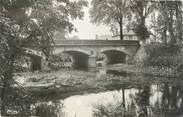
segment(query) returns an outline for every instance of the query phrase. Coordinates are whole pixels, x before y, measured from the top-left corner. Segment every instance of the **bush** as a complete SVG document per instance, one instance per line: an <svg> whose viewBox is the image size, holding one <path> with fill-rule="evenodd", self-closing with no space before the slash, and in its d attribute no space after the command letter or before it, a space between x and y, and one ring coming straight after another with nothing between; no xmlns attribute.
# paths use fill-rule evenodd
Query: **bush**
<svg viewBox="0 0 183 117"><path fill-rule="evenodd" d="M175 67L181 65L179 64L183 64L183 59L182 61L183 57L183 56L158 56L160 57L155 57L147 59L145 63L146 66L153 66L166 67L170 67L170 68L174 67L175 69Z"/></svg>
<svg viewBox="0 0 183 117"><path fill-rule="evenodd" d="M144 61L144 66L157 66L163 68L161 67L177 68L181 65L183 65L183 54L180 54L181 50L181 48L179 46L173 45L155 44L157 45L147 45L145 49L146 53L147 53L147 57Z"/></svg>
<svg viewBox="0 0 183 117"><path fill-rule="evenodd" d="M172 45L160 44L150 44L146 45L146 49L145 47L146 53L147 53L149 57L154 57L163 56L178 55L176 54L180 53L181 49L180 47L176 45Z"/></svg>
<svg viewBox="0 0 183 117"><path fill-rule="evenodd" d="M35 109L35 115L41 117L60 117L58 116L62 113L60 113L63 107L62 102L61 104L57 102L58 103L52 103L48 102L50 103L42 103L36 106Z"/></svg>
<svg viewBox="0 0 183 117"><path fill-rule="evenodd" d="M50 68L52 70L57 70L55 71L65 68L71 68L72 66L73 60L72 62L71 56L70 56L66 54L57 54L59 55L54 55L51 57L53 58L48 61L48 66L47 64L48 68ZM68 66L69 63L70 66Z"/></svg>

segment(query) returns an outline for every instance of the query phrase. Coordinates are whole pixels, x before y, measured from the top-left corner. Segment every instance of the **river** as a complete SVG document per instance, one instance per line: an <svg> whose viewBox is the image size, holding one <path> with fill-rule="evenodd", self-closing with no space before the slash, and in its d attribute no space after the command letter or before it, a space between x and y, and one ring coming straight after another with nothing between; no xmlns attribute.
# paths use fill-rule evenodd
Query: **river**
<svg viewBox="0 0 183 117"><path fill-rule="evenodd" d="M64 99L56 99L43 102L39 102L33 107L36 111L36 115L44 117L183 117L183 88L181 82L164 82L160 83L160 82L156 83L149 81L148 83L144 82L139 84L131 82L117 83L109 87L107 91L104 91L92 93L85 92L84 94L76 94L68 97ZM101 71L97 73L99 78L101 74L112 74L116 76L120 76L129 77L126 72L121 72L112 70L110 71L101 70Z"/></svg>

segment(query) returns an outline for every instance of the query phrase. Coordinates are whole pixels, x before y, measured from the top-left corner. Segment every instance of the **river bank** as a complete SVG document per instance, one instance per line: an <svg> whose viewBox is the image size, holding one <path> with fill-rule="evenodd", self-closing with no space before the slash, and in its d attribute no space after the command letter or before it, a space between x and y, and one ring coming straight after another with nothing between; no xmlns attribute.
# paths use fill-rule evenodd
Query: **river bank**
<svg viewBox="0 0 183 117"><path fill-rule="evenodd" d="M161 67L163 68L150 66L148 67L141 67L143 66L132 64L134 65L130 64L115 64L117 65L112 65L108 67L107 68L107 69L112 70L125 71L129 73L138 74L150 75L160 77L176 77L176 78L180 76L181 73L178 73L175 69L166 67Z"/></svg>
<svg viewBox="0 0 183 117"><path fill-rule="evenodd" d="M112 66L109 68L103 69L96 72L79 71L73 70L66 70L58 71L47 73L42 72L38 73L23 73L18 76L14 79L18 82L23 86L26 91L32 94L37 97L39 97L42 99L53 98L57 97L58 98L65 98L72 95L81 94L86 94L92 92L99 92L109 90L125 88L130 88L126 86L129 86L138 87L141 85L149 85L153 83L157 84L163 82L163 83L178 82L182 82L180 78L178 80L174 77L166 77L164 76L162 77L154 75L148 75L148 73L144 74L135 68L135 66L131 65L114 65L116 66ZM116 71L121 74L119 74L115 75L110 72L108 72L109 70ZM128 71L126 72L122 71L124 70Z"/></svg>
<svg viewBox="0 0 183 117"><path fill-rule="evenodd" d="M124 69L130 72L140 73L145 74L154 75L152 76L171 77L178 77L180 78L183 74L183 50L181 46L177 45L165 44L158 43L154 44L145 44L141 46L133 60L133 65L119 65L117 69L119 68ZM112 68L111 66L110 68Z"/></svg>

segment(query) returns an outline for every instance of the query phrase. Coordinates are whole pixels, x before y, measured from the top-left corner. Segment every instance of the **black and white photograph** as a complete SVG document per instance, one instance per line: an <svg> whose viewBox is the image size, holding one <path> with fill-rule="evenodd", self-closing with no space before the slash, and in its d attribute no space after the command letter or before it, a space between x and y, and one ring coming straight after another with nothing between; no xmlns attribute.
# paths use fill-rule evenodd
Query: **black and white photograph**
<svg viewBox="0 0 183 117"><path fill-rule="evenodd" d="M0 117L183 117L183 0L0 0Z"/></svg>

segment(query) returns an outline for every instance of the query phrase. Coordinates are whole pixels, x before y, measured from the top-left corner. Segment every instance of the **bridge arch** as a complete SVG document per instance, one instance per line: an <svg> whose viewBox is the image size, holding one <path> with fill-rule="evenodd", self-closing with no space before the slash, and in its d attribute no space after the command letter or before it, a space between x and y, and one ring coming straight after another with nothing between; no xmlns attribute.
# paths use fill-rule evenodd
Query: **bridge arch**
<svg viewBox="0 0 183 117"><path fill-rule="evenodd" d="M107 48L103 48L98 52L101 53L108 51L117 51L127 54L125 55L130 55L132 54L128 51L129 50L124 47L105 47Z"/></svg>
<svg viewBox="0 0 183 117"><path fill-rule="evenodd" d="M35 71L40 71L42 68L42 62L44 58L45 60L45 56L42 52L35 50L27 48L23 48L23 54L21 54L25 57L28 57L30 59L30 63L24 63L22 64L27 64L27 68L28 67L30 71L34 72Z"/></svg>
<svg viewBox="0 0 183 117"><path fill-rule="evenodd" d="M123 51L122 51L119 49L108 49L104 50L100 53L103 54L104 54L106 58L106 62L108 62L105 64L113 64L122 63L126 63L127 60L126 60L129 55Z"/></svg>
<svg viewBox="0 0 183 117"><path fill-rule="evenodd" d="M37 56L31 55L33 56L29 56L31 60L31 65L30 68L31 66L31 71L40 71L42 68L42 57L38 56Z"/></svg>
<svg viewBox="0 0 183 117"><path fill-rule="evenodd" d="M65 50L67 51L63 51L61 52L69 55L70 55L72 59L72 67L75 69L87 69L88 67L88 63L89 55L86 53L81 51L73 50Z"/></svg>

